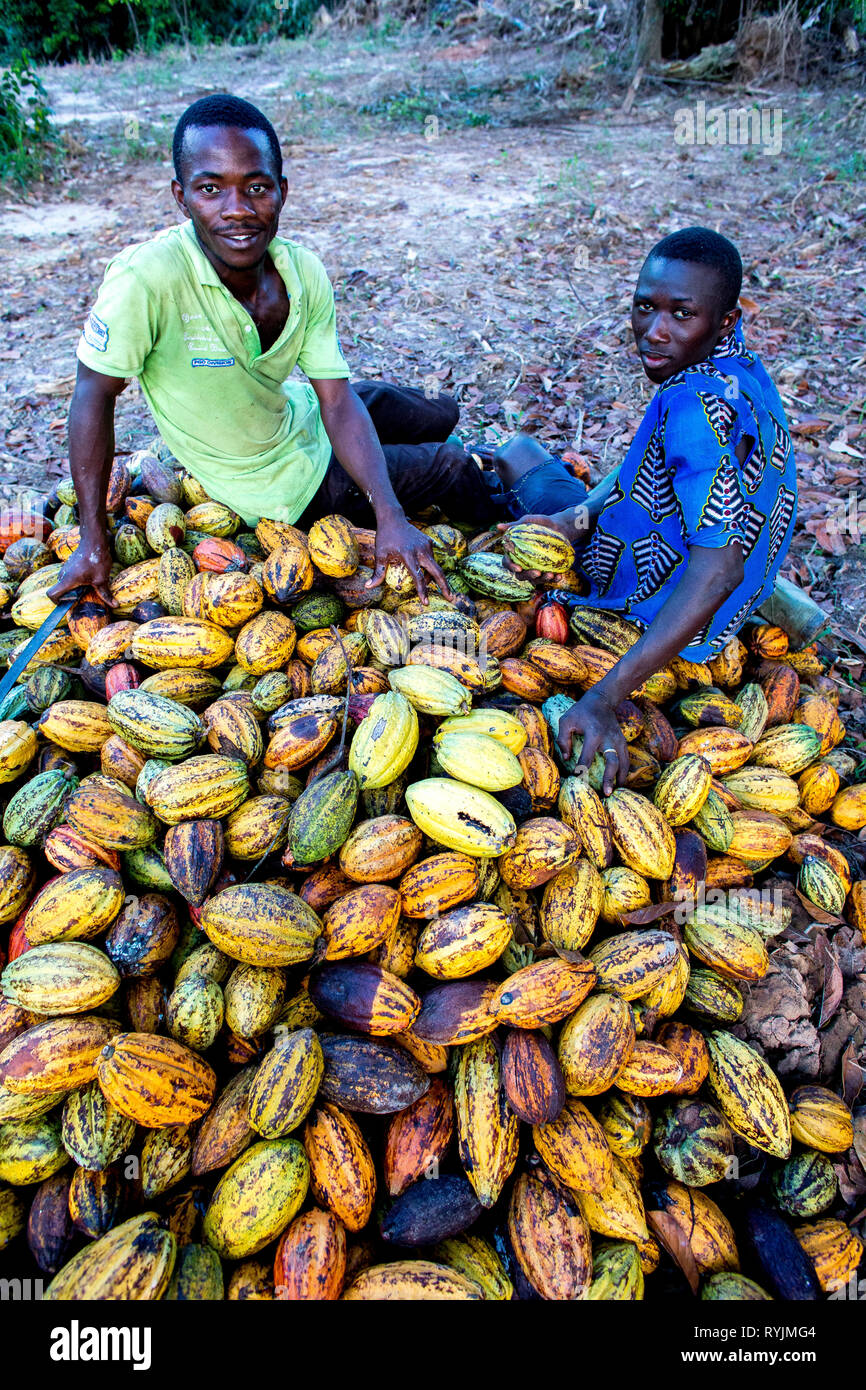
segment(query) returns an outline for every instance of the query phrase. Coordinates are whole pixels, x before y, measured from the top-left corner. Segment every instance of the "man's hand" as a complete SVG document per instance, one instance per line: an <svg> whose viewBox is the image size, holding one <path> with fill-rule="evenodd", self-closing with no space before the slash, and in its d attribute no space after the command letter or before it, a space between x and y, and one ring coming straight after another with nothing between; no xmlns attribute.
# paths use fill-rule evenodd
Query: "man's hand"
<svg viewBox="0 0 866 1390"><path fill-rule="evenodd" d="M424 571L432 577L444 598L452 601L455 597L442 570L435 560L429 538L412 526L403 513L395 513L378 522L376 532L376 564L374 572L366 587L374 587L383 581L388 563L403 563L411 574L419 597L423 603L427 603L427 587Z"/></svg>
<svg viewBox="0 0 866 1390"><path fill-rule="evenodd" d="M603 692L591 689L577 703L573 704L560 721L557 741L564 758L571 757L572 741L576 735L582 738L580 763L588 767L597 752L604 757L603 793L608 796L616 783L624 784L629 768L628 747L613 706Z"/></svg>
<svg viewBox="0 0 866 1390"><path fill-rule="evenodd" d="M80 586L93 588L103 603L112 608L117 607L109 586L112 558L107 543L88 542L83 538L77 549L62 566L57 582L48 591L48 597L56 602L71 590Z"/></svg>
<svg viewBox="0 0 866 1390"><path fill-rule="evenodd" d="M497 529L504 534L503 547L507 568L524 578L535 582L552 583L556 577L555 573L523 569L513 561L508 532L513 525L522 524L530 524L542 525L557 532L577 551L582 548L577 540L574 527L564 520L568 513L562 513L552 516L537 514L529 514L522 517L518 521L507 523L499 523Z"/></svg>

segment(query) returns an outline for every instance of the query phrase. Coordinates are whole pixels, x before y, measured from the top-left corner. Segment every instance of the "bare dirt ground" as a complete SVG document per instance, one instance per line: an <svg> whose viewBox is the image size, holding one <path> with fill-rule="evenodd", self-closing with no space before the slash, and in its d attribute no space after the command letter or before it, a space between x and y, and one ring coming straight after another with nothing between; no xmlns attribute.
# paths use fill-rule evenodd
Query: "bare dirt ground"
<svg viewBox="0 0 866 1390"><path fill-rule="evenodd" d="M342 343L355 373L422 384L433 378L460 399L466 437L498 438L516 426L534 431L555 448L572 447L599 474L620 460L650 394L631 344L628 311L635 274L653 241L676 227L698 222L719 228L739 243L747 269L743 301L749 333L780 385L797 443L801 483L801 528L789 569L854 637L866 632L866 552L856 523L864 505L859 481L866 450L863 323L866 103L860 92L644 84L627 110L626 76L599 47L532 46L486 38L456 44L418 29L395 34L359 31L242 49L168 50L155 57L48 69L44 77L70 154L61 182L1 193L0 486L7 496L24 487L47 491L66 469L66 421L79 330L112 253L177 219L169 191L171 130L184 106L205 93L228 89L256 101L274 121L284 143L290 191L281 230L321 254L336 286ZM677 113L701 103L730 109L760 105L782 140L754 144L677 144ZM118 404L118 448L135 448L153 432L134 382Z"/></svg>

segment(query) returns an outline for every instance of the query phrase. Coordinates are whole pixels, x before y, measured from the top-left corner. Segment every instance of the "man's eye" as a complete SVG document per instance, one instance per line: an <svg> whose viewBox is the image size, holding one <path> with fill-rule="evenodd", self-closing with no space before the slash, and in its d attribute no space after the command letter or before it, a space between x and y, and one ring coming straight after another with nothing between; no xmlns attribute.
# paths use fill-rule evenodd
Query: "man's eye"
<svg viewBox="0 0 866 1390"><path fill-rule="evenodd" d="M266 191L265 185L261 184L255 184L250 186L250 193L255 194L260 194Z"/></svg>
<svg viewBox="0 0 866 1390"><path fill-rule="evenodd" d="M636 304L636 308L639 312L643 313L650 312L652 308L651 304L643 301Z"/></svg>
<svg viewBox="0 0 866 1390"><path fill-rule="evenodd" d="M682 318L689 318L693 316L692 312L684 309L679 309L675 311L675 317Z"/></svg>
<svg viewBox="0 0 866 1390"><path fill-rule="evenodd" d="M199 192L208 193L216 191L216 185L211 184L200 186Z"/></svg>

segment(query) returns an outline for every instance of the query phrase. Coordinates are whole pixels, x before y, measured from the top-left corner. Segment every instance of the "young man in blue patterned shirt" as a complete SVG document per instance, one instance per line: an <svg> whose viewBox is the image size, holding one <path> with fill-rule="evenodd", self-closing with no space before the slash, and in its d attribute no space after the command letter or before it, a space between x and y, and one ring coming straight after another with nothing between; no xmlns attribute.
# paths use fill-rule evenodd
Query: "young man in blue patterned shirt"
<svg viewBox="0 0 866 1390"><path fill-rule="evenodd" d="M581 760L587 764L598 751L605 755L605 792L628 774L628 753L614 710L647 676L678 654L699 662L719 651L772 591L793 532L797 500L794 454L781 398L758 357L745 345L740 322L741 259L731 242L711 230L694 227L670 235L653 247L640 272L632 306L632 327L646 376L658 387L622 464L589 495L563 465L524 437L503 447L494 463L506 483L514 482L507 501L512 515L525 514L560 531L574 546L577 565L590 586L583 604L622 613L645 630L639 641L562 719L558 740L565 755L570 754L575 736L582 739Z"/></svg>

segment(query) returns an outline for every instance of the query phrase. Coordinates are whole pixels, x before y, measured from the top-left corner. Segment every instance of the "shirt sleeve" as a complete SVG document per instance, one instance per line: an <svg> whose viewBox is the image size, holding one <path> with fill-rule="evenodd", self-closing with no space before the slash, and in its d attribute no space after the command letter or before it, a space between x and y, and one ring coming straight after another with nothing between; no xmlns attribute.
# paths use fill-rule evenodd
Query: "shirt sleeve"
<svg viewBox="0 0 866 1390"><path fill-rule="evenodd" d="M150 294L135 272L121 262L113 262L108 266L95 303L85 322L77 350L77 357L86 366L105 375L127 378L139 376L156 340L156 311Z"/></svg>
<svg viewBox="0 0 866 1390"><path fill-rule="evenodd" d="M737 411L723 396L711 392L690 390L676 396L669 404L665 420L663 442L665 461L682 513L687 545L720 549L735 540L745 541L746 504L740 485L741 472L734 450L740 432Z"/></svg>
<svg viewBox="0 0 866 1390"><path fill-rule="evenodd" d="M306 267L305 284L308 311L303 343L297 359L298 368L310 379L350 378L350 370L341 350L337 333L334 293L323 264L317 257L311 255Z"/></svg>

